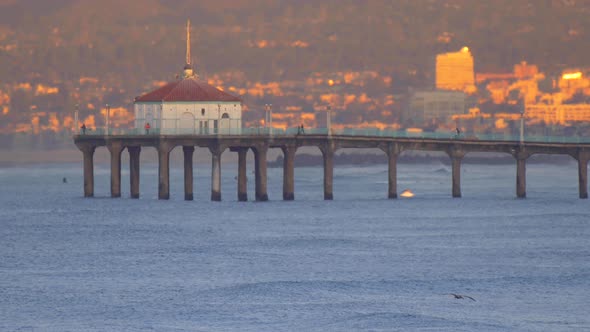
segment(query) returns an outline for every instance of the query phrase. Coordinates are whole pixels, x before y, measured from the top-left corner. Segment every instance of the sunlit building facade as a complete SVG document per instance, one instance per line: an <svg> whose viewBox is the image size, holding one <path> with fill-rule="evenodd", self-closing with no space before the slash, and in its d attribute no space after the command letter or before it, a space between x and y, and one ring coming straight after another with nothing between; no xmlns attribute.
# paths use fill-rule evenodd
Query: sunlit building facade
<svg viewBox="0 0 590 332"><path fill-rule="evenodd" d="M560 90L564 95L564 99L572 98L574 94L579 93L590 94L590 79L580 70L568 70L564 71L559 79L558 85Z"/></svg>
<svg viewBox="0 0 590 332"><path fill-rule="evenodd" d="M474 69L474 59L467 47L463 47L459 52L453 52L436 55L436 89L463 91L468 93L472 93L476 91Z"/></svg>
<svg viewBox="0 0 590 332"><path fill-rule="evenodd" d="M566 125L572 122L586 122L590 121L590 104L527 104L525 108L525 117L531 119L536 119L542 121L546 124L553 124Z"/></svg>

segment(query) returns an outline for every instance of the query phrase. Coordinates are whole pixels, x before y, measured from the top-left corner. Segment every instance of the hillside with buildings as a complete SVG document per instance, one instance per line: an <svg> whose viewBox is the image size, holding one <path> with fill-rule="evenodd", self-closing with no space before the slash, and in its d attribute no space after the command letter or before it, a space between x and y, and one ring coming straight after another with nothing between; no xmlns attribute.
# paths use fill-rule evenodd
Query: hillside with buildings
<svg viewBox="0 0 590 332"><path fill-rule="evenodd" d="M74 125L73 110L79 104L80 118L90 128L104 126L105 104L111 104L111 120L116 126L131 127L133 120L133 98L175 79L184 64L184 21L189 18L193 23L193 61L199 78L244 100L244 125L262 125L264 104L273 104L273 124L279 127L322 125L322 112L329 104L334 111L334 126L371 127L398 129L449 130L459 127L473 133L512 132L522 110L532 133L571 134L587 133L590 116L586 105L590 100L588 52L590 48L590 4L584 1L566 0L533 1L401 0L390 2L325 1L317 2L255 0L251 1L208 0L196 2L185 0L170 2L154 0L106 1L72 1L0 0L0 144L3 148L55 146L66 140ZM446 70L455 79L460 72L464 81L460 87L440 81L447 75L437 63L440 56L461 52L466 45L472 60L451 61Z"/></svg>

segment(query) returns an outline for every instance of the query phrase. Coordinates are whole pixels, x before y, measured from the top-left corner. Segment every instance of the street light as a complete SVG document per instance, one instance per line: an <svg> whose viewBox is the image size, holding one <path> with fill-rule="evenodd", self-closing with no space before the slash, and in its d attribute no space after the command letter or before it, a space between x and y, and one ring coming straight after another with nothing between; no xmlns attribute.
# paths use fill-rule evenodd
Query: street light
<svg viewBox="0 0 590 332"><path fill-rule="evenodd" d="M106 104L106 135L108 135L110 130L110 105L108 104Z"/></svg>
<svg viewBox="0 0 590 332"><path fill-rule="evenodd" d="M272 136L272 104L265 104L265 127L266 125L269 129L269 132Z"/></svg>
<svg viewBox="0 0 590 332"><path fill-rule="evenodd" d="M217 125L216 132L218 136L220 132L220 110L221 106L222 105L218 104L218 114Z"/></svg>
<svg viewBox="0 0 590 332"><path fill-rule="evenodd" d="M78 116L79 108L79 104L75 104L74 118L74 122L75 128L74 127L75 133L80 134L79 121L79 114Z"/></svg>
<svg viewBox="0 0 590 332"><path fill-rule="evenodd" d="M520 145L522 146L524 143L524 109L523 107L520 111Z"/></svg>
<svg viewBox="0 0 590 332"><path fill-rule="evenodd" d="M328 105L327 108L327 125L328 135L331 135L331 105Z"/></svg>

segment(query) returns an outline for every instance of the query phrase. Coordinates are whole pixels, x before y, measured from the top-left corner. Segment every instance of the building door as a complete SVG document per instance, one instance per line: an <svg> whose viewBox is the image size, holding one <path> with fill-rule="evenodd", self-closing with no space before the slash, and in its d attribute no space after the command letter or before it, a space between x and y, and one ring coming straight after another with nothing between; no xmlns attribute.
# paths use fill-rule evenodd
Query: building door
<svg viewBox="0 0 590 332"><path fill-rule="evenodd" d="M222 134L230 134L230 129L231 127L229 115L228 113L224 113L221 118L220 123L220 129Z"/></svg>
<svg viewBox="0 0 590 332"><path fill-rule="evenodd" d="M189 112L184 112L186 113L183 113L180 119L179 128L179 133L182 134L194 134L195 130L195 118L193 114Z"/></svg>

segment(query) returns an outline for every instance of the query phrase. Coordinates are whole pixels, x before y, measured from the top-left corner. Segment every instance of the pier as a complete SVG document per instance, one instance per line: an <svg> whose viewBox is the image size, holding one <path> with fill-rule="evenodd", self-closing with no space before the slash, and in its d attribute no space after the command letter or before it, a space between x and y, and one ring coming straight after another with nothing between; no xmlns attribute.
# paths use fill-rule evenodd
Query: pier
<svg viewBox="0 0 590 332"><path fill-rule="evenodd" d="M222 200L221 183L221 157L223 153L238 153L238 176L237 195L238 201L247 201L247 168L246 157L249 150L254 152L255 201L267 201L267 153L269 149L281 149L283 154L283 200L295 200L294 176L295 154L299 147L318 147L323 157L323 184L325 200L333 200L333 167L334 153L338 150L350 148L378 148L386 154L388 159L388 192L383 195L391 199L397 198L397 158L403 151L437 151L446 153L450 157L452 168L452 197L461 198L461 162L466 154L476 152L506 153L514 156L516 169L516 198L526 198L526 160L534 154L568 155L578 161L579 198L588 199L587 165L590 158L590 140L575 138L543 138L533 137L522 139L518 137L499 135L485 135L465 137L448 134L426 133L415 134L362 129L328 130L324 128L308 129L304 135L296 131L264 128L239 128L227 133L202 134L173 131L146 134L133 129L106 133L74 134L74 142L83 155L84 179L84 197L94 197L94 153L98 147L106 147L110 153L111 163L111 197L121 197L121 156L126 149L129 154L130 180L130 198L139 198L140 153L142 149L155 148L158 154L158 198L165 200L170 198L170 153L174 148L182 147L184 155L184 200L193 200L193 153L196 147L208 148L211 155L211 201Z"/></svg>

